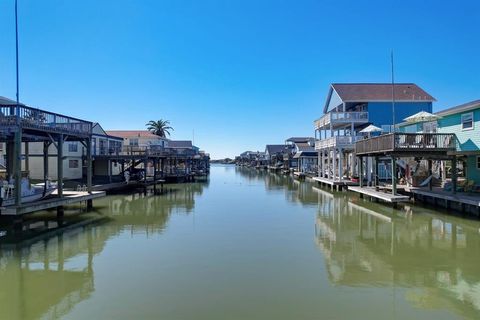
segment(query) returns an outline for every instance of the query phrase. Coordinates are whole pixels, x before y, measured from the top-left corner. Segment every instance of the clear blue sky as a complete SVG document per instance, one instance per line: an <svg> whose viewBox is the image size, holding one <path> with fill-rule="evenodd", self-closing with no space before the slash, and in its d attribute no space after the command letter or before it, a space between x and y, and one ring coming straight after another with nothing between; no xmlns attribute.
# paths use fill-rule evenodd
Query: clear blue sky
<svg viewBox="0 0 480 320"><path fill-rule="evenodd" d="M192 0L188 1L134 0L68 0L19 0L21 100L30 105L99 122L107 129L142 129L149 119L169 119L175 129L172 139L191 139L195 130L195 143L212 154L213 158L233 156L245 150L263 150L266 143L281 143L290 136L313 135L313 120L320 116L330 82L382 82L390 80L390 50L394 48L396 63L396 81L401 82L415 82L437 98L434 111L480 98L480 1L330 1ZM0 0L0 95L15 98L14 0Z"/></svg>

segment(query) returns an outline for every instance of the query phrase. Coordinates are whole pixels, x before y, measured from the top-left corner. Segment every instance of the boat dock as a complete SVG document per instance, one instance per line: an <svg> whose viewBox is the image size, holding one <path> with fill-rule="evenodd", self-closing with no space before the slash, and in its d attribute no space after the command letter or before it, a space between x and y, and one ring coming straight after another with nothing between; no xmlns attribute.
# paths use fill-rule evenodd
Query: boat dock
<svg viewBox="0 0 480 320"><path fill-rule="evenodd" d="M336 189L334 190L340 191L347 188L350 188L350 186L356 186L359 184L358 183L345 179L338 179L340 180L320 177L314 177L311 179L317 182L321 185L324 186L329 186L332 190Z"/></svg>
<svg viewBox="0 0 480 320"><path fill-rule="evenodd" d="M107 194L103 191L92 191L91 193L84 191L63 191L63 197L59 197L57 192L53 193L51 197L41 200L29 203L22 204L17 206L0 207L0 215L13 216L18 216L43 210L54 208L61 209L57 212L63 213L63 206L68 205L76 204L84 202L88 203L94 199L97 199L105 196Z"/></svg>
<svg viewBox="0 0 480 320"><path fill-rule="evenodd" d="M347 190L359 193L361 198L367 196L375 200L375 201L380 200L390 203L396 204L396 203L409 201L410 197L405 195L388 193L383 191L380 189L373 187L367 187L349 186Z"/></svg>

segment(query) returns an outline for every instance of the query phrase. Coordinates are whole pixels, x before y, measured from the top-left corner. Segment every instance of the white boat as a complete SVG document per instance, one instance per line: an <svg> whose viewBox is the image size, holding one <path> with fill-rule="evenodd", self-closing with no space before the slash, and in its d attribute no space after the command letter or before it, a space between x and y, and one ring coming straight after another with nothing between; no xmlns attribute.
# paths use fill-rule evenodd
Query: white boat
<svg viewBox="0 0 480 320"><path fill-rule="evenodd" d="M22 191L21 199L21 203L27 203L39 200L44 198L50 195L57 189L57 185L49 182L48 180L46 184L39 184L30 186L28 180L26 181L22 181L21 187ZM0 189L0 206L7 207L15 204L15 198L14 185L12 184L5 183Z"/></svg>

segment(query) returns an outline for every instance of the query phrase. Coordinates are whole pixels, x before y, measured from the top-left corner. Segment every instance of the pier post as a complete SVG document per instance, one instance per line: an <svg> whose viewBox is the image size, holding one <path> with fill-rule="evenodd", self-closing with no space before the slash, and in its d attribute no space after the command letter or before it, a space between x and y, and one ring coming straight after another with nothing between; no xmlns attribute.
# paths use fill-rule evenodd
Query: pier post
<svg viewBox="0 0 480 320"><path fill-rule="evenodd" d="M87 146L86 154L87 166L87 189L88 193L92 194L92 141L91 137L88 137L86 142ZM87 200L87 210L89 210L93 208L93 203L92 199L88 199L90 200Z"/></svg>
<svg viewBox="0 0 480 320"><path fill-rule="evenodd" d="M46 189L46 180L48 179L49 173L49 147L50 143L46 141L43 144L43 169L44 175L45 191Z"/></svg>
<svg viewBox="0 0 480 320"><path fill-rule="evenodd" d="M396 165L396 160L395 156L392 155L391 157L392 175L392 195L396 195L397 193L397 188Z"/></svg>
<svg viewBox="0 0 480 320"><path fill-rule="evenodd" d="M64 139L63 134L60 134L58 138L57 147L57 190L59 198L63 197L63 145Z"/></svg>
<svg viewBox="0 0 480 320"><path fill-rule="evenodd" d="M332 157L332 163L333 169L332 167L333 181L337 180L335 179L336 177L336 148L333 148L332 151L333 156Z"/></svg>
<svg viewBox="0 0 480 320"><path fill-rule="evenodd" d="M432 189L433 184L432 181L433 180L432 173L432 160L430 159L428 159L428 173L429 177L431 177L428 185L430 192Z"/></svg>
<svg viewBox="0 0 480 320"><path fill-rule="evenodd" d="M21 151L22 135L22 131L21 126L16 133L15 131L14 151L13 162L13 175L15 179L15 188L14 192L15 196L15 205L17 206L21 205Z"/></svg>
<svg viewBox="0 0 480 320"><path fill-rule="evenodd" d="M363 185L363 158L361 155L359 158L358 168L359 170L359 184L362 189Z"/></svg>
<svg viewBox="0 0 480 320"><path fill-rule="evenodd" d="M343 151L340 147L339 152L338 167L339 181L342 181L343 173Z"/></svg>
<svg viewBox="0 0 480 320"><path fill-rule="evenodd" d="M375 156L374 161L375 161L374 174L374 183L377 188L379 185L379 179L378 175L379 167L378 163L379 159L378 156Z"/></svg>
<svg viewBox="0 0 480 320"><path fill-rule="evenodd" d="M453 156L452 160L452 168L451 166L452 173L451 177L452 183L452 193L455 194L456 194L457 184L457 160L456 156Z"/></svg>
<svg viewBox="0 0 480 320"><path fill-rule="evenodd" d="M26 142L24 143L25 147L24 151L25 159L25 171L29 173L29 142Z"/></svg>

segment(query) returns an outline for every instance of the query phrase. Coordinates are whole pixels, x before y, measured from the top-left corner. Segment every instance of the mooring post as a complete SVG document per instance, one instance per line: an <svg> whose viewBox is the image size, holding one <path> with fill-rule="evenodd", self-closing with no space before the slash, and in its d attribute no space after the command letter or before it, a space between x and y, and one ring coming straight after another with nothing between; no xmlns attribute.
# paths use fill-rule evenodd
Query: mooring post
<svg viewBox="0 0 480 320"><path fill-rule="evenodd" d="M89 137L86 142L87 142L87 148L86 152L87 162L87 190L90 195L92 192L92 139L93 138ZM89 210L93 208L93 200L88 198L87 203L87 210Z"/></svg>
<svg viewBox="0 0 480 320"><path fill-rule="evenodd" d="M63 145L64 139L63 134L58 135L57 150L57 189L58 195L61 199L63 196Z"/></svg>
<svg viewBox="0 0 480 320"><path fill-rule="evenodd" d="M394 156L392 154L391 158L391 162L392 170L391 175L392 173L392 195L396 195L397 193L397 186L396 171L397 173L396 164L396 160Z"/></svg>
<svg viewBox="0 0 480 320"><path fill-rule="evenodd" d="M451 168L452 172L451 176L452 182L452 193L454 194L456 193L457 185L457 160L456 156L453 156L452 159L452 164Z"/></svg>
<svg viewBox="0 0 480 320"><path fill-rule="evenodd" d="M13 163L13 168L14 184L15 188L14 192L15 196L15 205L17 206L21 205L21 178L22 180L21 173L21 152L22 134L22 130L20 126L17 132L15 132L14 152Z"/></svg>

